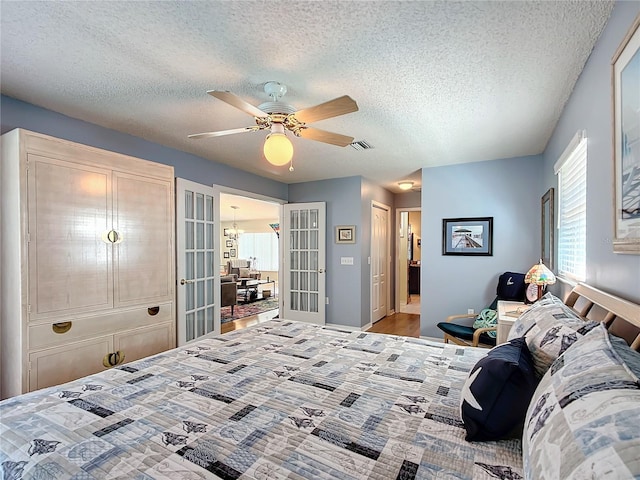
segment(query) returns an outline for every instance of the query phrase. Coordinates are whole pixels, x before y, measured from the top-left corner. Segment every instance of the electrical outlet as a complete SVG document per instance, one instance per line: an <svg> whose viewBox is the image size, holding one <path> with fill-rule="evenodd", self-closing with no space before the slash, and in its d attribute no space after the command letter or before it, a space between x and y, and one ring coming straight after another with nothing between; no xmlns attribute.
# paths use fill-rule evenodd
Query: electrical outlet
<svg viewBox="0 0 640 480"><path fill-rule="evenodd" d="M467 313L470 314L474 314L474 312L475 314L474 309L470 308L471 309L468 309Z"/></svg>

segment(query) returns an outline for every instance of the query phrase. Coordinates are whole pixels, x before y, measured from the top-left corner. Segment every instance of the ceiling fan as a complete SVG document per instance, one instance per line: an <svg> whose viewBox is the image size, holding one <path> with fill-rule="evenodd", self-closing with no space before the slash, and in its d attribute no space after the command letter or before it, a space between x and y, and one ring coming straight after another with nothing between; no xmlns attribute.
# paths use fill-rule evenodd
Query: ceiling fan
<svg viewBox="0 0 640 480"><path fill-rule="evenodd" d="M279 100L287 91L287 87L277 82L267 82L264 86L264 91L271 97L272 101L263 103L256 107L230 92L226 91L211 90L207 93L245 112L254 117L256 125L247 127L221 131L192 134L187 137L197 139L270 129L270 133L265 140L264 149L265 156L270 163L280 166L290 162L293 155L293 146L285 134L286 129L299 137L343 147L352 143L355 138L310 127L306 124L358 111L358 107L355 101L346 95L315 106L299 110Z"/></svg>

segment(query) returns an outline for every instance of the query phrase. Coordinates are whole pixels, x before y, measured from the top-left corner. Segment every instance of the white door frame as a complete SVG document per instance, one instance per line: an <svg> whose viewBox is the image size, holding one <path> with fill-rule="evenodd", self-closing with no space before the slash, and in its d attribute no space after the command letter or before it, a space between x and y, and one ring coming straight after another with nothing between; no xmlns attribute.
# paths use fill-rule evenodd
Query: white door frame
<svg viewBox="0 0 640 480"><path fill-rule="evenodd" d="M390 313L390 298L389 274L391 270L391 261L390 220L391 207L383 203L372 200L371 204L370 219L371 217L370 233L372 241L374 237L373 233L374 225L373 219L374 209L379 209L387 212L386 245L386 252L384 253L386 260L384 263L386 270L386 316ZM373 240L370 245L370 249L369 256L370 260L370 269L369 288L370 292L369 319L370 325L373 325L373 306L372 302L373 298L373 270L371 266L374 260L373 257Z"/></svg>
<svg viewBox="0 0 640 480"><path fill-rule="evenodd" d="M395 247L395 258L398 259L400 255L400 238L399 234L401 225L401 217L400 213L402 212L421 211L423 207L400 207L396 208L396 215L395 213L396 220L395 224L396 226L394 235L396 238ZM396 265L396 269L395 296L395 311L400 313L400 305L399 284L398 280L400 276L400 269L402 266L397 260Z"/></svg>

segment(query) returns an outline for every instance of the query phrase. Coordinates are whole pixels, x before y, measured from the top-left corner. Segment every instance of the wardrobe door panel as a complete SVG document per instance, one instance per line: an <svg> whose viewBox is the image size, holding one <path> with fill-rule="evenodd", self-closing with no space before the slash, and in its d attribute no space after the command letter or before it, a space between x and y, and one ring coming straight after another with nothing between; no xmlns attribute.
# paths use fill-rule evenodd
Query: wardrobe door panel
<svg viewBox="0 0 640 480"><path fill-rule="evenodd" d="M115 172L113 177L114 213L114 228L118 233L119 238L114 247L114 284L115 306L122 306L144 302L150 306L156 302L172 300L174 284L172 252L174 248L173 237L172 182Z"/></svg>
<svg viewBox="0 0 640 480"><path fill-rule="evenodd" d="M105 237L111 228L111 171L104 169L29 154L28 184L29 200L28 214L29 220L29 291L30 321L102 309L113 308L113 295L111 261L112 247Z"/></svg>

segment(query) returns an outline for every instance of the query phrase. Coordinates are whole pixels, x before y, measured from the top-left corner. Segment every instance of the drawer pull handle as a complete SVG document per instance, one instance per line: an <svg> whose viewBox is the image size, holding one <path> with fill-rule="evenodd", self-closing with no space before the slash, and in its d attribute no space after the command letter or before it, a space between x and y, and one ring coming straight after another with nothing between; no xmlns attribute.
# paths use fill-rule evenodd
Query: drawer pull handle
<svg viewBox="0 0 640 480"><path fill-rule="evenodd" d="M65 333L70 330L72 326L72 321L67 321L69 322L62 322L53 324L52 327L53 331L57 334L61 334Z"/></svg>
<svg viewBox="0 0 640 480"><path fill-rule="evenodd" d="M109 353L103 358L103 364L106 368L110 368L119 365L124 362L125 356L120 350L115 352Z"/></svg>
<svg viewBox="0 0 640 480"><path fill-rule="evenodd" d="M148 309L148 313L150 316L154 316L158 314L160 310L160 307L158 306L154 306L156 307L149 307Z"/></svg>

